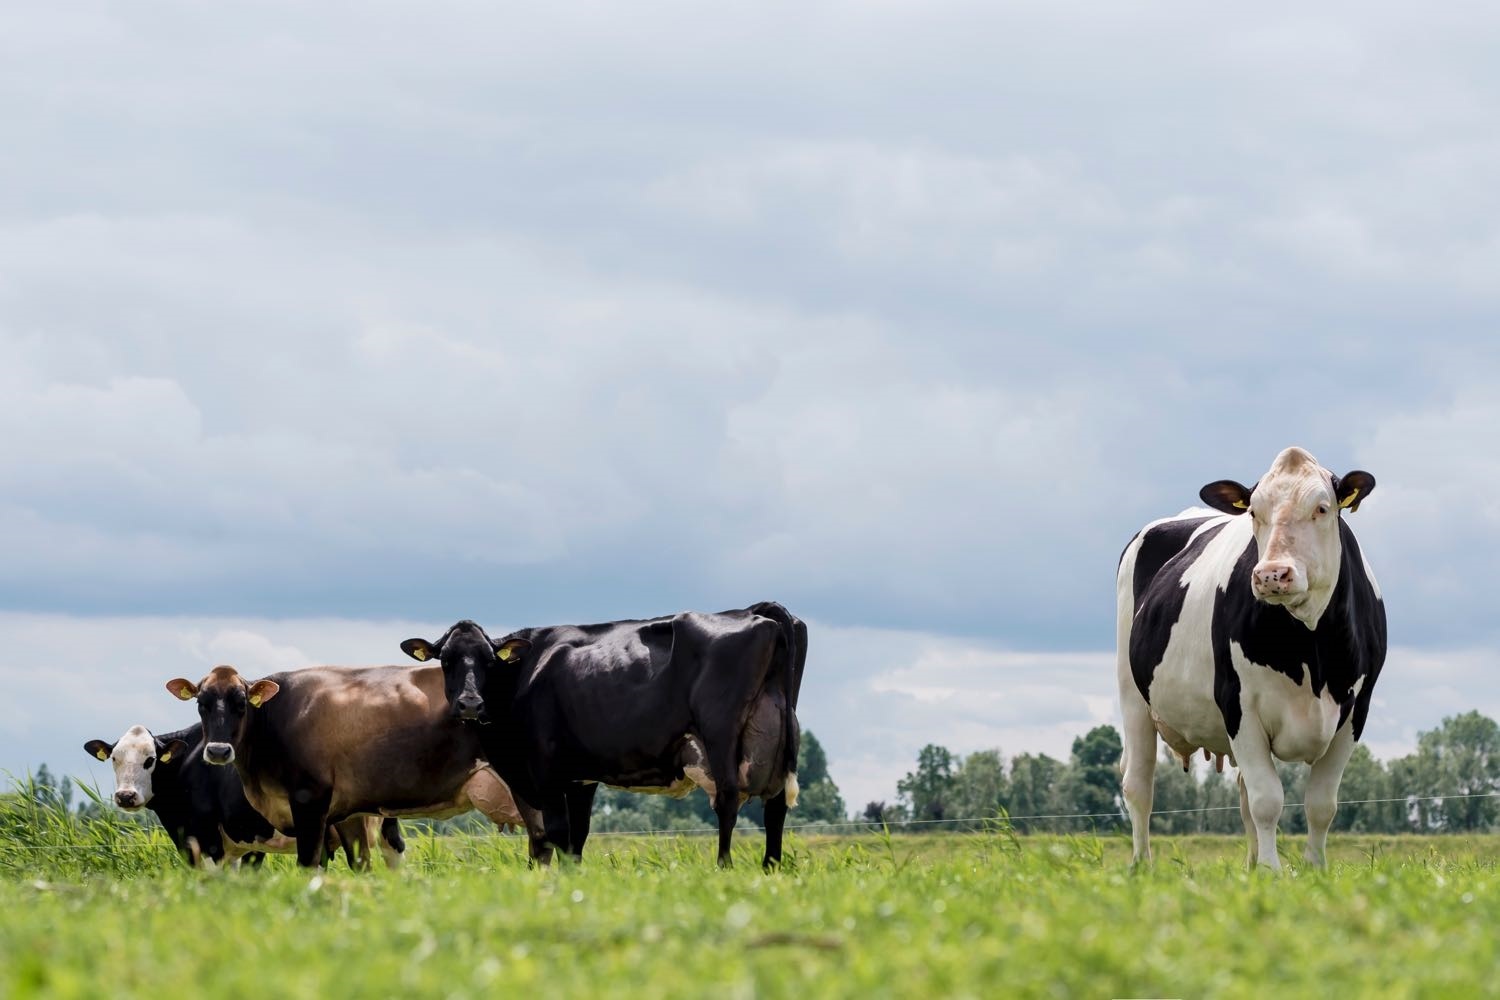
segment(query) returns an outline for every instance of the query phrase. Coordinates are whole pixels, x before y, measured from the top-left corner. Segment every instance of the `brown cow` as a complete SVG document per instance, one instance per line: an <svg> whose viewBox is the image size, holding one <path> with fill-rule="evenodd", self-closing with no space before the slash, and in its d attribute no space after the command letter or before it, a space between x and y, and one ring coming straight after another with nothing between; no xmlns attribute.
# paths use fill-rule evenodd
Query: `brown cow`
<svg viewBox="0 0 1500 1000"><path fill-rule="evenodd" d="M326 825L358 814L442 818L477 808L500 827L524 822L510 791L486 763L474 730L453 717L447 703L440 667L313 667L248 682L231 666L216 666L198 685L180 677L167 683L167 689L182 700L196 700L204 731L203 759L210 764L236 766L249 802L280 832L296 837L299 866L319 865Z"/></svg>

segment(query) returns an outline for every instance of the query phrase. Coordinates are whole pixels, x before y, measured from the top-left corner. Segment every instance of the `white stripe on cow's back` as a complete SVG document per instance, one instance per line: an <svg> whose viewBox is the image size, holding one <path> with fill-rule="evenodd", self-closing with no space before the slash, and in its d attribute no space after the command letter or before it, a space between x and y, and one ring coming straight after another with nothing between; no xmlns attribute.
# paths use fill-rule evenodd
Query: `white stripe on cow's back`
<svg viewBox="0 0 1500 1000"><path fill-rule="evenodd" d="M1361 545L1359 550L1362 565L1364 573L1372 588L1375 597L1379 600L1383 600L1382 592L1368 560L1365 555L1363 546Z"/></svg>

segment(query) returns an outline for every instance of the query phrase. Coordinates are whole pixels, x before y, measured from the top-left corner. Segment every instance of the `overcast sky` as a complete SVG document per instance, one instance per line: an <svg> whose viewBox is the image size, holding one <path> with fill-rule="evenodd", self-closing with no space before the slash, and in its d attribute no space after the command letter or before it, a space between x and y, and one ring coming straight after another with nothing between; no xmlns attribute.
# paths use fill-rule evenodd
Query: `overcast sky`
<svg viewBox="0 0 1500 1000"><path fill-rule="evenodd" d="M1187 507L1211 479L1255 480L1282 446L1300 443L1336 472L1367 468L1380 484L1352 521L1386 593L1394 649L1368 733L1378 754L1404 753L1419 730L1472 706L1500 715L1494 588L1483 582L1500 554L1500 121L1500 11L1489 4L1258 4L861 3L338 4L24 3L0 8L0 622L0 767L18 772L44 761L102 780L78 747L141 722L161 730L190 721L159 685L227 660L250 672L321 662L396 662L399 640L469 616L498 629L731 607L773 597L813 624L802 720L822 738L851 805L888 797L923 743L1066 755L1073 735L1114 716L1113 575L1119 551L1143 521Z"/></svg>

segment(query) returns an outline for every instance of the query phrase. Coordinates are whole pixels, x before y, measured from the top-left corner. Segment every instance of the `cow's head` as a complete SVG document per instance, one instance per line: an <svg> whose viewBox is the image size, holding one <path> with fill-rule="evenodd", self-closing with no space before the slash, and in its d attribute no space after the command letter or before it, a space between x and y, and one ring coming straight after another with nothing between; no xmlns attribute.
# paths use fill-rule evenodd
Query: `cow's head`
<svg viewBox="0 0 1500 1000"><path fill-rule="evenodd" d="M280 684L267 678L248 683L232 666L216 666L198 685L180 677L166 683L167 690L183 701L196 699L200 718L204 728L204 761L210 764L225 765L234 762L237 747L241 746L251 712L270 700L280 691Z"/></svg>
<svg viewBox="0 0 1500 1000"><path fill-rule="evenodd" d="M1328 603L1339 576L1342 556L1339 522L1342 511L1354 512L1373 490L1376 480L1367 472L1353 470L1340 478L1324 468L1305 450L1292 446L1279 454L1268 472L1251 489L1228 479L1205 485L1199 495L1206 504L1227 514L1250 514L1258 556L1249 581L1256 600L1282 606L1309 625L1315 625Z"/></svg>
<svg viewBox="0 0 1500 1000"><path fill-rule="evenodd" d="M464 620L455 624L435 643L419 638L408 639L401 644L402 651L420 661L438 660L443 671L446 696L455 718L487 724L489 718L484 696L489 671L492 667L518 664L530 644L528 640L512 636L497 641L490 638L481 627L472 621Z"/></svg>
<svg viewBox="0 0 1500 1000"><path fill-rule="evenodd" d="M153 776L177 764L189 748L181 738L164 741L157 738L144 727L132 725L114 745L98 739L89 741L84 745L85 752L98 760L110 762L113 767L116 786L114 800L117 806L128 811L135 811L149 804L153 797Z"/></svg>

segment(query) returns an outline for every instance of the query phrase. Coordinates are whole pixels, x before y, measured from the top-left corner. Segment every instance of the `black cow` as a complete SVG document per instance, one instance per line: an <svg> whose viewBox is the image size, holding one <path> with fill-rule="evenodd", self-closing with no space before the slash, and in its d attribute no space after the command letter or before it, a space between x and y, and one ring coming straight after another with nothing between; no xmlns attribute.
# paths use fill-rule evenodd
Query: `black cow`
<svg viewBox="0 0 1500 1000"><path fill-rule="evenodd" d="M264 860L264 852L292 853L296 842L277 833L268 821L250 805L234 769L211 767L202 760L203 728L200 724L158 737L142 726L133 726L114 744L92 739L83 746L91 757L112 763L116 784L114 803L129 812L146 807L156 814L173 843L194 866L203 856L215 863L243 861L257 867ZM369 867L371 841L379 839L389 867L398 866L404 846L397 819L385 819L377 832L362 820L353 820L328 829L326 852L342 847L351 868Z"/></svg>
<svg viewBox="0 0 1500 1000"><path fill-rule="evenodd" d="M478 723L486 755L517 798L543 814L536 823L525 809L533 857L546 864L555 846L579 858L589 831L589 812L598 782L637 791L685 794L696 784L710 795L719 823L718 863L729 865L732 832L740 806L750 796L765 800L766 867L780 862L784 821L797 796L796 770L800 731L795 711L806 654L806 626L777 603L769 602L715 614L695 613L594 625L527 628L493 641L474 621L459 621L435 642L409 638L401 648L417 660L440 660L447 697L456 717Z"/></svg>

